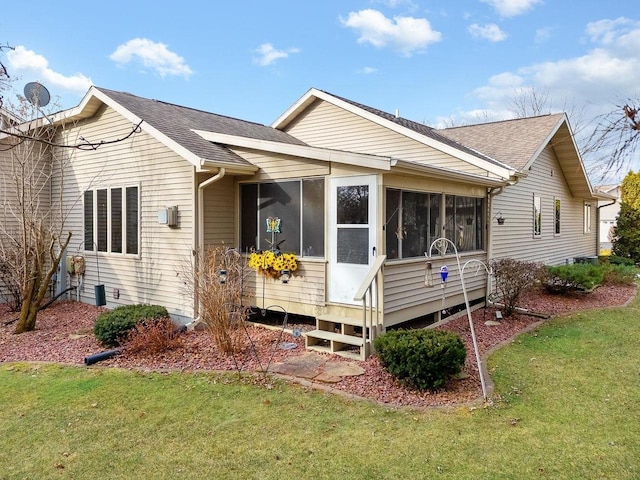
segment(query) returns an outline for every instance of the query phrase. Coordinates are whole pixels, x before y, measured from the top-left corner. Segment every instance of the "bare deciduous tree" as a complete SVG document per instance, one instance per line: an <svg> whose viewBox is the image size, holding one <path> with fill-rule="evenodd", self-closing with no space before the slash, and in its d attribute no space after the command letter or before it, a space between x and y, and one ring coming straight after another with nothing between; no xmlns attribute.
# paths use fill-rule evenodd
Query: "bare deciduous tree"
<svg viewBox="0 0 640 480"><path fill-rule="evenodd" d="M7 135L1 141L2 166L0 173L1 192L0 259L4 269L13 272L13 280L19 282L19 286L12 284L13 288L20 291L20 312L16 329L16 334L35 329L37 313L42 301L47 295L54 275L71 237L71 232L65 229L66 216L63 210L62 198L54 199L51 194L52 180L54 176L61 182L65 180L63 173L70 157L60 150L41 142L23 139L18 136ZM40 119L21 127L29 130L31 135L47 140L53 140L58 131Z"/></svg>
<svg viewBox="0 0 640 480"><path fill-rule="evenodd" d="M602 170L607 173L620 173L633 162L640 139L640 99L633 99L629 98L615 106L614 110L599 117L597 126L587 142L586 151L597 157L602 166Z"/></svg>

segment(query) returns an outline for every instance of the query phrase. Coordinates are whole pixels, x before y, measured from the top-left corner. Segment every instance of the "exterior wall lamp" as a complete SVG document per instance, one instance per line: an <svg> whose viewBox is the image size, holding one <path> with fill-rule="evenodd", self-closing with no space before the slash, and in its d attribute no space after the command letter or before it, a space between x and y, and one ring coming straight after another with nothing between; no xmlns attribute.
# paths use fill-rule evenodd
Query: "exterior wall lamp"
<svg viewBox="0 0 640 480"><path fill-rule="evenodd" d="M225 269L220 269L218 273L218 280L220 284L225 284L227 279L227 270Z"/></svg>
<svg viewBox="0 0 640 480"><path fill-rule="evenodd" d="M504 225L505 221L505 219L502 214L501 212L497 212L497 214L492 218L495 218L499 226L500 225Z"/></svg>
<svg viewBox="0 0 640 480"><path fill-rule="evenodd" d="M288 283L290 278L291 272L289 269L282 269L280 273L280 278L282 282L282 283L286 284Z"/></svg>

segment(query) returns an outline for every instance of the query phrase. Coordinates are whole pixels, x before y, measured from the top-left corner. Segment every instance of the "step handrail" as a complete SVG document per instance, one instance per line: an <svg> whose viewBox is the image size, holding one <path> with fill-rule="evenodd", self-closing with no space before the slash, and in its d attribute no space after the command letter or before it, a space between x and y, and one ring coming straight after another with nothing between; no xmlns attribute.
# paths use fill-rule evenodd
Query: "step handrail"
<svg viewBox="0 0 640 480"><path fill-rule="evenodd" d="M363 309L363 317L362 330L363 346L361 352L361 359L365 361L368 354L367 349L367 326L369 333L369 348L373 351L373 344L380 321L379 320L380 307L379 288L383 281L383 277L382 273L383 267L386 262L386 255L378 255L359 288L354 296L354 301L361 301ZM374 303L373 290L375 286L375 308L376 323L373 322L373 307Z"/></svg>
<svg viewBox="0 0 640 480"><path fill-rule="evenodd" d="M386 261L386 255L378 255L374 263L367 274L362 283L360 287L354 296L353 301L363 301L366 293L371 287L372 284L381 270Z"/></svg>

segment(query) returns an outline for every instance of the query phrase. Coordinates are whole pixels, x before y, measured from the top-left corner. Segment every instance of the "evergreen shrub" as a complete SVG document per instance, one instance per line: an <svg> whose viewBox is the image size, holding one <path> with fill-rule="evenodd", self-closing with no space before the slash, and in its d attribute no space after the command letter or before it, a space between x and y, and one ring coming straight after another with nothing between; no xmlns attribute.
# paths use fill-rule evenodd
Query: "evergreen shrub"
<svg viewBox="0 0 640 480"><path fill-rule="evenodd" d="M119 306L112 310L99 315L94 325L94 333L98 340L106 347L117 347L124 341L127 335L136 325L152 323L158 320L164 319L170 317L166 308L158 305L137 304L131 305Z"/></svg>
<svg viewBox="0 0 640 480"><path fill-rule="evenodd" d="M436 390L444 386L449 376L460 372L466 359L466 349L459 335L451 332L430 329L408 330L399 329L388 332L377 337L374 342L375 349L382 366L391 374L408 386L421 391L426 390Z"/></svg>
<svg viewBox="0 0 640 480"><path fill-rule="evenodd" d="M590 292L597 286L603 283L604 277L604 267L588 263L578 263L576 264L553 266L546 266L546 274L543 283L544 288L551 293L563 294L577 291Z"/></svg>

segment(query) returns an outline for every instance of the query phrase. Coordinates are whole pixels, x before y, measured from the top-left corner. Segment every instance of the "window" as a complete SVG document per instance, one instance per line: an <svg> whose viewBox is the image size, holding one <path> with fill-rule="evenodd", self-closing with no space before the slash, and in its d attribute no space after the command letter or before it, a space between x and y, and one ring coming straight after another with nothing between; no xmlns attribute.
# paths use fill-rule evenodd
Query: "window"
<svg viewBox="0 0 640 480"><path fill-rule="evenodd" d="M535 238L541 236L541 220L542 222L541 213L541 198L534 195L533 200L533 234Z"/></svg>
<svg viewBox="0 0 640 480"><path fill-rule="evenodd" d="M443 194L411 192L393 189L388 189L386 193L386 242L387 258L394 259L422 257L429 249L433 241L441 236L442 200ZM445 236L454 242L458 251L482 250L484 243L484 199L480 198L446 195L445 220Z"/></svg>
<svg viewBox="0 0 640 480"><path fill-rule="evenodd" d="M324 179L308 179L291 181L240 185L241 231L241 247L243 251L253 248L260 249L269 249L271 239L266 233L266 220L270 217L280 217L280 234L274 237L275 246L279 244L282 251L291 252L304 256L324 256Z"/></svg>
<svg viewBox="0 0 640 480"><path fill-rule="evenodd" d="M554 201L554 234L556 235L560 235L561 231L561 200L557 198Z"/></svg>
<svg viewBox="0 0 640 480"><path fill-rule="evenodd" d="M585 201L584 206L584 233L586 234L591 232L591 204Z"/></svg>
<svg viewBox="0 0 640 480"><path fill-rule="evenodd" d="M114 253L139 254L139 189L136 185L127 187L105 188L89 190L84 193L84 249L88 251L94 251Z"/></svg>
<svg viewBox="0 0 640 480"><path fill-rule="evenodd" d="M478 250L483 248L484 214L484 199L480 198L447 195L445 201L445 236L455 244L458 252Z"/></svg>
<svg viewBox="0 0 640 480"><path fill-rule="evenodd" d="M388 189L386 193L386 233L387 255L389 259L420 257L428 250L432 241L439 237L440 227L441 194L432 194Z"/></svg>

